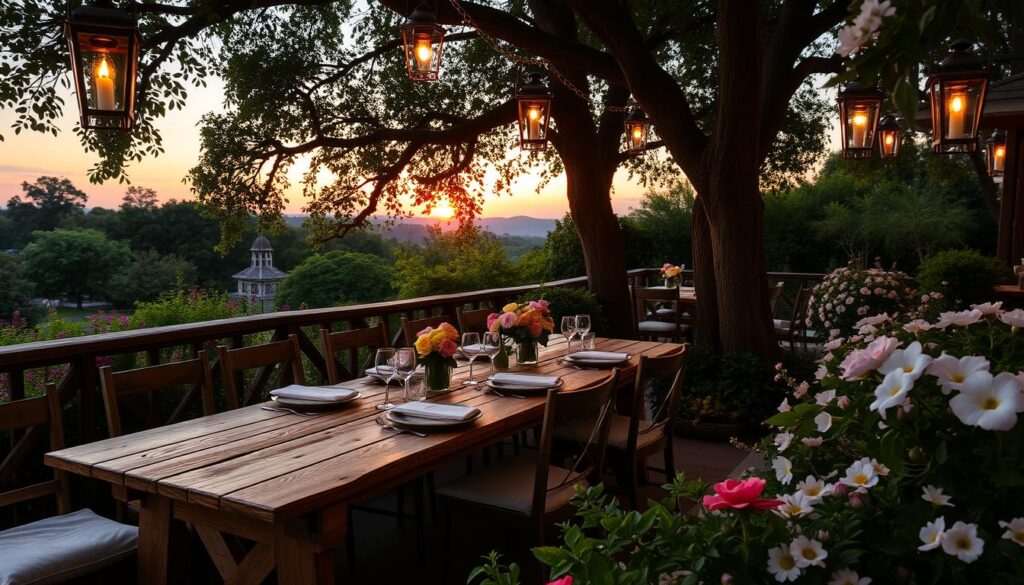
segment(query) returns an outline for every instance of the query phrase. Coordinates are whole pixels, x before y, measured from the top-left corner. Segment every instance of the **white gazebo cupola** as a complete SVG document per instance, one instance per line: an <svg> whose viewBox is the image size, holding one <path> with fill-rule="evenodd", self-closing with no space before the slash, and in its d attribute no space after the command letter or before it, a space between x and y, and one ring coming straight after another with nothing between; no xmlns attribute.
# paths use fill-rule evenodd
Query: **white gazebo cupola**
<svg viewBox="0 0 1024 585"><path fill-rule="evenodd" d="M275 296L278 283L288 275L273 266L273 250L269 239L261 234L254 240L250 249L251 255L251 266L233 275L238 287L233 296L252 299L262 304L267 301L272 303Z"/></svg>

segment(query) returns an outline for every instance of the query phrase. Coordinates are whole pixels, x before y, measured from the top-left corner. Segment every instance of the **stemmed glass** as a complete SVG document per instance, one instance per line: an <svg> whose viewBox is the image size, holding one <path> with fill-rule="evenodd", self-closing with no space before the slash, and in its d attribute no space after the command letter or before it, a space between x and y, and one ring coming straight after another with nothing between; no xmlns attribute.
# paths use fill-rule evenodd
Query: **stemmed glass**
<svg viewBox="0 0 1024 585"><path fill-rule="evenodd" d="M394 378L397 372L395 365L396 361L396 349L392 348L379 348L376 353L375 360L376 375L385 382L385 391L384 402L375 406L379 410L388 410L396 405L390 402L389 397L391 382Z"/></svg>
<svg viewBox="0 0 1024 585"><path fill-rule="evenodd" d="M575 323L576 331L579 335L582 345L582 338L591 330L591 319L589 314L580 314L575 316Z"/></svg>
<svg viewBox="0 0 1024 585"><path fill-rule="evenodd" d="M562 317L560 331L567 340L568 347L567 351L567 355L571 353L571 341L576 332L576 317L567 315Z"/></svg>
<svg viewBox="0 0 1024 585"><path fill-rule="evenodd" d="M494 370L493 359L499 352L501 348L501 337L500 333L494 332L484 332L481 339L480 354L486 356L491 360L492 368L492 374Z"/></svg>
<svg viewBox="0 0 1024 585"><path fill-rule="evenodd" d="M409 397L409 381L414 376L417 366L417 357L416 350L411 347L404 347L397 350L394 363L397 376L403 380L405 396Z"/></svg>
<svg viewBox="0 0 1024 585"><path fill-rule="evenodd" d="M476 385L480 383L474 376L473 371L474 360L481 354L481 343L479 333L471 332L467 332L462 335L462 346L459 351L469 360L470 365L469 378L462 383L465 385Z"/></svg>

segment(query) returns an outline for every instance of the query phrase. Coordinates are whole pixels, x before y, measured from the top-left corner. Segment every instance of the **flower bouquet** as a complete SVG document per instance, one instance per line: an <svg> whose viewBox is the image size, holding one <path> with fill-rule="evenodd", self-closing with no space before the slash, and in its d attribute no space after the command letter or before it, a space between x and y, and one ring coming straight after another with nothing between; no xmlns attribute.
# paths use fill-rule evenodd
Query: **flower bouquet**
<svg viewBox="0 0 1024 585"><path fill-rule="evenodd" d="M685 266L676 266L666 262L661 268L660 271L665 283L665 288L672 288L680 285L682 271L685 269Z"/></svg>
<svg viewBox="0 0 1024 585"><path fill-rule="evenodd" d="M419 332L415 343L415 347L420 361L424 365L425 371L424 378L429 390L435 392L440 392L449 390L452 370L457 365L454 356L458 348L459 332L447 322L443 322L436 327L428 327Z"/></svg>
<svg viewBox="0 0 1024 585"><path fill-rule="evenodd" d="M512 339L517 345L517 363L521 365L534 365L538 363L539 355L538 344L546 346L550 334L555 330L547 300L532 300L524 303L509 303L502 308L501 313L493 313L488 316L487 325L489 330L500 333L502 337Z"/></svg>

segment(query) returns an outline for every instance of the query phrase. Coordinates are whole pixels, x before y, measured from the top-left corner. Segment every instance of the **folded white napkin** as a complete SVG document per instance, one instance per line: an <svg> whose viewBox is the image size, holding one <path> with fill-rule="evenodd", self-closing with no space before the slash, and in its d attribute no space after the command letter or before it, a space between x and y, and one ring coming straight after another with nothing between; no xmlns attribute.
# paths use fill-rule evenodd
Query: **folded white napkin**
<svg viewBox="0 0 1024 585"><path fill-rule="evenodd" d="M492 382L499 384L527 387L540 388L548 388L556 386L559 382L560 378L556 376L550 376L531 374L520 374L500 372L492 375Z"/></svg>
<svg viewBox="0 0 1024 585"><path fill-rule="evenodd" d="M309 400L325 402L336 402L351 399L357 392L351 389L336 387L322 387L302 386L293 384L282 388L271 391L269 395L281 398Z"/></svg>
<svg viewBox="0 0 1024 585"><path fill-rule="evenodd" d="M391 412L405 415L438 420L463 421L476 417L480 410L478 408L454 404L443 404L420 401L415 401L402 404L394 408Z"/></svg>
<svg viewBox="0 0 1024 585"><path fill-rule="evenodd" d="M569 356L570 359L577 359L603 361L614 361L619 362L627 360L629 357L628 353L600 351L578 351Z"/></svg>
<svg viewBox="0 0 1024 585"><path fill-rule="evenodd" d="M459 351L463 353L467 351L471 353L478 353L482 351L486 347L481 343L477 343L459 347Z"/></svg>

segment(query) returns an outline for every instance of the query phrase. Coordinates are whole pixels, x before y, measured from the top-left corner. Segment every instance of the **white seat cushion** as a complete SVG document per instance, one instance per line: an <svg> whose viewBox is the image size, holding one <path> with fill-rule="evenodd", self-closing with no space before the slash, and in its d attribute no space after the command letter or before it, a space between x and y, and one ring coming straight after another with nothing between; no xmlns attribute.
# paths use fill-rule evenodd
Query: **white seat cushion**
<svg viewBox="0 0 1024 585"><path fill-rule="evenodd" d="M99 516L90 510L85 509L65 515L55 516L0 532L0 585L37 585L63 582L94 571L133 554L137 545L138 529Z"/></svg>
<svg viewBox="0 0 1024 585"><path fill-rule="evenodd" d="M675 323L662 321L651 321L642 321L638 323L638 330L643 333L676 333L688 330L688 326L681 324L677 327Z"/></svg>

